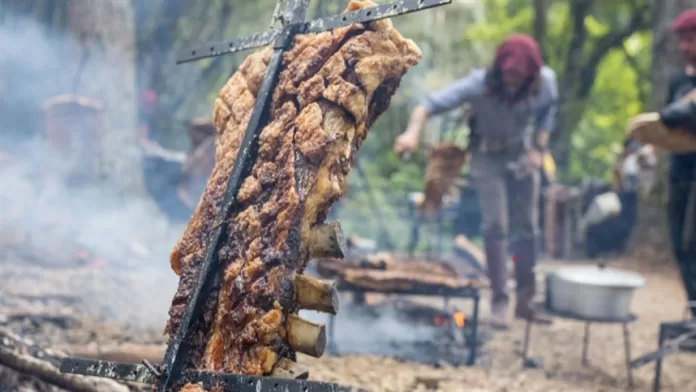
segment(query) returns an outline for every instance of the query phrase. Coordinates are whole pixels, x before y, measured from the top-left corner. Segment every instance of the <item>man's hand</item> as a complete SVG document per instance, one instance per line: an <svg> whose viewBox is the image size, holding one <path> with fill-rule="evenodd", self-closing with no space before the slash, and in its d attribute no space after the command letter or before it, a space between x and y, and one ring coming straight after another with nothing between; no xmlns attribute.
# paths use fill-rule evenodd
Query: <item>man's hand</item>
<svg viewBox="0 0 696 392"><path fill-rule="evenodd" d="M417 150L420 133L428 118L428 113L424 106L418 104L411 112L407 129L400 135L396 138L393 149L396 155L401 157L405 155L409 155Z"/></svg>
<svg viewBox="0 0 696 392"><path fill-rule="evenodd" d="M544 152L548 143L549 137L549 131L541 129L536 132L534 142L534 146L527 153L526 159L529 170L534 171L539 170L543 165L543 160Z"/></svg>
<svg viewBox="0 0 696 392"><path fill-rule="evenodd" d="M543 156L541 152L534 148L528 149L526 160L528 167L529 171L534 171L538 170L542 167L543 161Z"/></svg>
<svg viewBox="0 0 696 392"><path fill-rule="evenodd" d="M412 153L416 151L418 147L418 135L411 133L407 131L398 136L395 141L393 149L397 156L401 156L406 153Z"/></svg>

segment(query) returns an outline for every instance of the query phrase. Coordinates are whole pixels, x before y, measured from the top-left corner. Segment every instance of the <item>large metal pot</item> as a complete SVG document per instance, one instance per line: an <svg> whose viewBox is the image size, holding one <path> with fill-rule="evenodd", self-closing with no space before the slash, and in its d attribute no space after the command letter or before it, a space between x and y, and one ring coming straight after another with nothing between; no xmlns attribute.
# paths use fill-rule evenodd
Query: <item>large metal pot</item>
<svg viewBox="0 0 696 392"><path fill-rule="evenodd" d="M552 311L566 313L586 318L599 319L614 319L627 317L630 313L630 307L635 290L645 285L645 279L639 274L629 271L612 268L596 266L566 266L551 272L547 278L547 304Z"/></svg>

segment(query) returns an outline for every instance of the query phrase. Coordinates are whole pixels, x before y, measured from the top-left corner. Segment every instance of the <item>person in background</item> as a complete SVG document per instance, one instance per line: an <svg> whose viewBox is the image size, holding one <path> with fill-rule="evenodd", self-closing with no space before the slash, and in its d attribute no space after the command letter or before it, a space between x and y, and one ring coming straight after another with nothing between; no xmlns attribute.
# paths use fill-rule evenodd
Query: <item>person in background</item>
<svg viewBox="0 0 696 392"><path fill-rule="evenodd" d="M630 120L628 127L629 135L643 143L653 141L659 147L670 146L666 149L671 150L671 163L668 184L668 215L670 236L674 256L679 266L692 318L696 318L696 234L694 233L696 224L696 102L696 17L696 9L690 9L679 15L674 21L671 27L678 40L678 47L686 61L685 66L674 73L670 79L665 107L658 113L644 113Z"/></svg>
<svg viewBox="0 0 696 392"><path fill-rule="evenodd" d="M187 154L169 151L162 147L155 139L153 131L154 115L156 111L158 100L156 93L151 90L145 90L140 93L139 110L139 139L143 154L143 177L146 189L163 213L173 222L184 222L191 218L192 210L182 202L176 192L176 188L182 173L182 166Z"/></svg>
<svg viewBox="0 0 696 392"><path fill-rule="evenodd" d="M696 256L693 251L689 252L684 240L684 231L687 224L687 209L696 178L696 153L687 153L683 154L673 153L669 177L669 199L668 214L673 251L679 265L688 300L692 305L690 309L693 317L696 317ZM673 31L677 36L679 49L684 56L687 63L685 67L675 73L670 80L665 110L661 113L663 123L674 126L685 123L693 124L693 120L689 121L689 116L683 116L681 121L669 121L674 118L679 119L679 105L670 106L692 91L696 86L696 9L690 9L677 17L671 27Z"/></svg>
<svg viewBox="0 0 696 392"><path fill-rule="evenodd" d="M458 107L466 102L470 103L472 114L470 143L471 149L471 176L482 210L482 227L488 271L492 291L491 312L491 324L497 328L506 328L508 324L509 295L507 288L507 247L508 235L513 256L517 291L515 317L549 325L551 319L533 307L536 285L534 269L537 259L538 207L540 180L539 175L549 136L554 124L557 98L557 84L555 71L543 64L538 43L532 38L523 34L512 34L497 49L493 63L486 69L476 69L447 87L428 95L412 110L407 128L395 141L394 150L397 155L416 151L421 131L429 117Z"/></svg>

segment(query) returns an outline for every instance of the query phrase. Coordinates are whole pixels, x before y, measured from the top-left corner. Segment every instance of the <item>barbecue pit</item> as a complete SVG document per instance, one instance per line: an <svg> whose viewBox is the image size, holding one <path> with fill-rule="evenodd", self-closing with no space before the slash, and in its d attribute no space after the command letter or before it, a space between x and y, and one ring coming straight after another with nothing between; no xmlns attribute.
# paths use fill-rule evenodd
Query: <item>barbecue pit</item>
<svg viewBox="0 0 696 392"><path fill-rule="evenodd" d="M473 331L478 327L475 314L470 315L455 308L448 309L421 301L416 302L401 296L381 296L367 295L365 303L352 302L342 308L340 312L329 321L329 351L338 354L365 354L382 355L433 366L449 365L458 366L469 363L472 349L474 358L479 358L483 350L485 336L479 331ZM361 331L371 331L367 335Z"/></svg>
<svg viewBox="0 0 696 392"><path fill-rule="evenodd" d="M406 330L417 330L405 333L409 338L400 339L398 335L381 337L374 342L363 342L362 346L370 353L389 355L399 358L432 364L447 362L454 365L465 363L470 366L475 364L481 344L479 333L479 307L480 291L488 283L478 270L457 268L446 260L417 260L387 252L363 252L350 248L347 259L315 259L315 268L321 277L335 279L339 292L351 293L353 302L342 308L338 315L329 317L328 326L328 349L337 353L341 347L361 348L360 342L351 342L348 335L336 332L339 323L351 329L378 331L383 327L385 336L405 325ZM472 310L469 317L457 309L450 309L449 298L464 298L472 301ZM444 307L440 308L410 301L407 296L422 296L442 299ZM387 301L377 302L368 300L374 294L387 296Z"/></svg>

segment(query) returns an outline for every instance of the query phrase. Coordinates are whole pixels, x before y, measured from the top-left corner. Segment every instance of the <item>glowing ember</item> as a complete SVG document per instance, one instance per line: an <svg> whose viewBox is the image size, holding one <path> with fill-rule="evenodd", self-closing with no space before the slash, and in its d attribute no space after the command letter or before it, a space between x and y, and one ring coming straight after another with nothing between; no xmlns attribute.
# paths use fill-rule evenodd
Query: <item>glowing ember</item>
<svg viewBox="0 0 696 392"><path fill-rule="evenodd" d="M455 312L453 315L453 320L454 320L457 327L460 328L464 328L465 324L465 314L462 312Z"/></svg>
<svg viewBox="0 0 696 392"><path fill-rule="evenodd" d="M448 324L449 322L449 320L447 318L438 316L434 316L433 319L433 323L437 326L444 326Z"/></svg>

